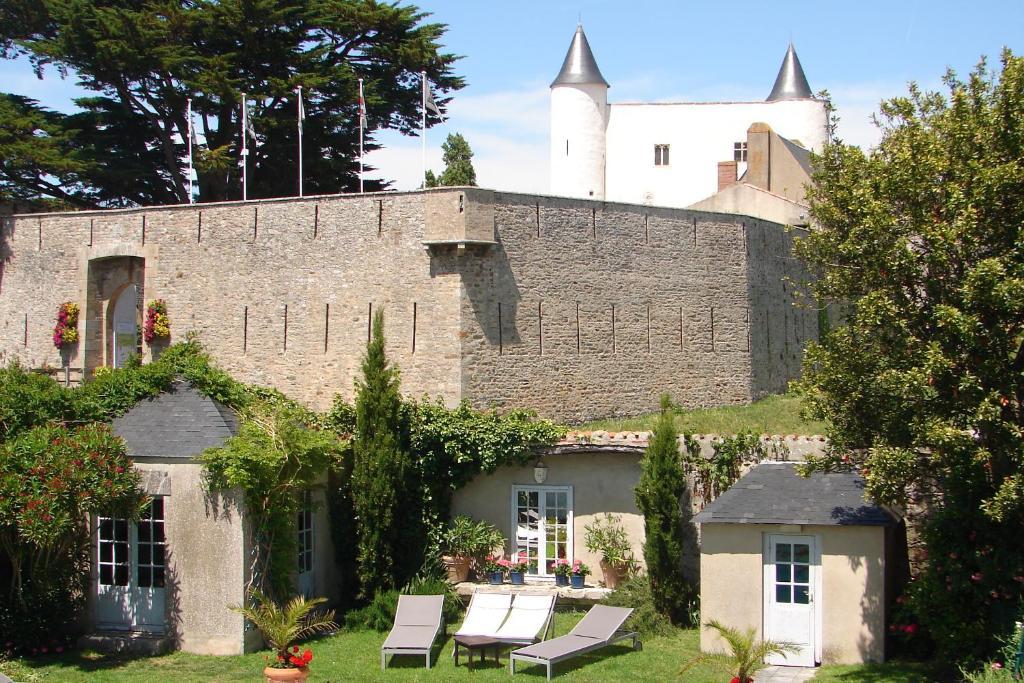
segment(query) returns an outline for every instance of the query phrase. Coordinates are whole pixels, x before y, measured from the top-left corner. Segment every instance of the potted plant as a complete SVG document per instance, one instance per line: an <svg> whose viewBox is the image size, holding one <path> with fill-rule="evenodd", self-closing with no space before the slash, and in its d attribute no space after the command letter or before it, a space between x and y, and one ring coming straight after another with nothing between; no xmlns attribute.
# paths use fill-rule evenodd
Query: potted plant
<svg viewBox="0 0 1024 683"><path fill-rule="evenodd" d="M488 555L484 560L483 567L484 574L488 577L490 584L495 585L503 584L505 567L507 561L502 558L498 558L492 555Z"/></svg>
<svg viewBox="0 0 1024 683"><path fill-rule="evenodd" d="M456 516L449 525L442 539L442 562L445 568L450 582L460 583L468 580L471 566L475 558L481 558L485 554L492 552L496 546L504 546L505 539L499 530L487 521L476 521L466 516Z"/></svg>
<svg viewBox="0 0 1024 683"><path fill-rule="evenodd" d="M597 518L585 526L585 545L589 551L601 555L600 564L604 578L604 583L607 588L614 589L636 569L636 563L627 534L622 524L620 516L605 513L604 518Z"/></svg>
<svg viewBox="0 0 1024 683"><path fill-rule="evenodd" d="M555 562L554 568L555 582L557 586L568 586L570 582L571 567L567 560L563 558L559 558Z"/></svg>
<svg viewBox="0 0 1024 683"><path fill-rule="evenodd" d="M799 648L792 643L772 641L760 641L756 639L756 630L752 627L743 632L735 628L728 627L715 620L705 621L705 626L718 632L729 648L729 654L724 656L708 654L699 656L689 661L681 670L680 675L696 664L706 661L716 663L723 672L733 674L730 683L753 683L753 674L765 667L765 660L768 656L779 654L784 655L798 652Z"/></svg>
<svg viewBox="0 0 1024 683"><path fill-rule="evenodd" d="M517 553L514 560L509 563L509 574L511 585L523 585L525 582L525 575L529 568L529 564L526 553Z"/></svg>
<svg viewBox="0 0 1024 683"><path fill-rule="evenodd" d="M577 589L581 589L585 587L585 577L591 573L591 571L587 565L578 560L576 560L571 567L570 573L571 587Z"/></svg>
<svg viewBox="0 0 1024 683"><path fill-rule="evenodd" d="M292 681L303 682L307 679L309 666L313 658L313 652L308 648L300 652L299 641L314 634L337 629L333 610L313 612L319 605L326 602L325 598L308 599L297 595L282 607L256 589L251 594L252 606L230 606L232 610L241 613L259 630L265 642L275 653L275 661L269 661L263 672L266 682Z"/></svg>

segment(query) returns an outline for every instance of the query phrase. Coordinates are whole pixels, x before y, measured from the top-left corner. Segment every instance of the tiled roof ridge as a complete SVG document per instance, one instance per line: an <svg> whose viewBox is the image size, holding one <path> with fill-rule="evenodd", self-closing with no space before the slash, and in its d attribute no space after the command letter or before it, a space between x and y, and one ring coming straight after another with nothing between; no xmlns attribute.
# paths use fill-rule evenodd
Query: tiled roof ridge
<svg viewBox="0 0 1024 683"><path fill-rule="evenodd" d="M558 443L558 445L589 445L618 444L639 445L648 443L654 431L648 430L627 430L610 432L605 430L570 430ZM822 435L780 434L761 433L758 438L770 440L785 440L801 442L816 442L823 443L828 439ZM721 439L732 435L726 435L711 433L703 434L697 432L691 436L700 440L710 440ZM679 442L683 442L684 436L681 432L678 438Z"/></svg>

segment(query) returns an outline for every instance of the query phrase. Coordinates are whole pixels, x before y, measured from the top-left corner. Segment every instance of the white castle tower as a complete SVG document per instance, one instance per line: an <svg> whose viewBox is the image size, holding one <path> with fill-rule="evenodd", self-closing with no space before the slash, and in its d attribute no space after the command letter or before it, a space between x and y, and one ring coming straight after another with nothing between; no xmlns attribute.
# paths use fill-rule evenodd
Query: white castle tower
<svg viewBox="0 0 1024 683"><path fill-rule="evenodd" d="M558 196L685 208L719 190L718 162L734 161L741 180L748 161L747 130L755 123L764 123L781 136L797 155L806 158L806 150L819 151L827 140L827 120L824 103L814 97L792 43L789 47L767 100L744 102L670 102L609 104L607 97L609 85L600 72L581 25L576 31L558 76L551 84L550 153L550 192Z"/></svg>
<svg viewBox="0 0 1024 683"><path fill-rule="evenodd" d="M582 27L578 26L560 71L551 85L550 156L551 190L553 194L570 197L600 199L605 199L606 130L608 121L607 91L609 87L598 67Z"/></svg>

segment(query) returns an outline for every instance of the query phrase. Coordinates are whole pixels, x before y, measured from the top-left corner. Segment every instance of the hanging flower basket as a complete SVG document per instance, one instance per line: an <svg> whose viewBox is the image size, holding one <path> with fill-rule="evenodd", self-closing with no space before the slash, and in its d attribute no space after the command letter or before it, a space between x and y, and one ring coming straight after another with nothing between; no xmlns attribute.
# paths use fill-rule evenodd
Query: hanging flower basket
<svg viewBox="0 0 1024 683"><path fill-rule="evenodd" d="M70 302L65 302L60 305L56 318L56 324L53 331L53 343L57 349L63 349L76 343L79 338L77 327L80 308L76 303Z"/></svg>
<svg viewBox="0 0 1024 683"><path fill-rule="evenodd" d="M157 339L164 339L169 338L170 334L169 318L167 314L167 310L165 301L160 299L149 301L146 311L146 317L143 329L143 338L147 344L151 344Z"/></svg>

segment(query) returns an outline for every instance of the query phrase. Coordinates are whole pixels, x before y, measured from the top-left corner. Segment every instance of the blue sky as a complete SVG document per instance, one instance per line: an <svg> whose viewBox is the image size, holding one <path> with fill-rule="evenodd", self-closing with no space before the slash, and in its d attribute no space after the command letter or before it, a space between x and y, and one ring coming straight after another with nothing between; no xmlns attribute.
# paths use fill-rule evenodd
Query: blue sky
<svg viewBox="0 0 1024 683"><path fill-rule="evenodd" d="M601 70L611 85L609 101L707 101L764 99L769 93L789 40L793 40L812 89L828 88L840 112L840 134L846 141L867 146L878 140L869 118L881 99L904 93L909 80L935 89L947 66L966 74L984 53L994 65L1004 45L1024 54L1024 2L892 0L885 2L777 2L662 0L489 2L485 0L435 0L416 3L436 20L448 24L446 50L463 56L455 68L469 83L451 102L449 121L428 131L428 166L441 168L439 144L450 130L464 133L473 148L480 185L502 189L544 192L547 186L548 83L556 76L580 16ZM402 190L419 185L421 166L420 139L385 133L378 138L387 147L367 159ZM76 88L52 72L40 83L25 64L0 63L0 89L30 95L55 108L67 108Z"/></svg>

